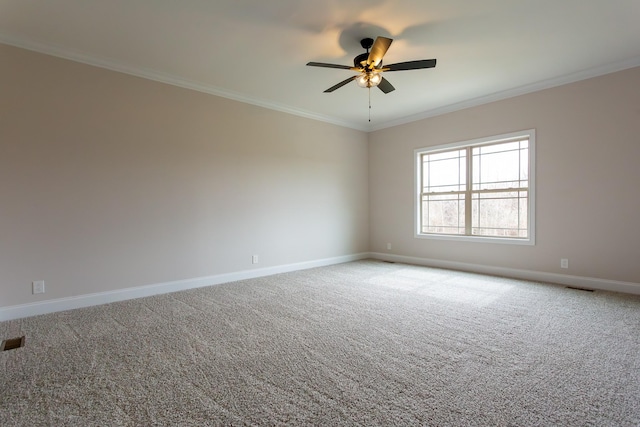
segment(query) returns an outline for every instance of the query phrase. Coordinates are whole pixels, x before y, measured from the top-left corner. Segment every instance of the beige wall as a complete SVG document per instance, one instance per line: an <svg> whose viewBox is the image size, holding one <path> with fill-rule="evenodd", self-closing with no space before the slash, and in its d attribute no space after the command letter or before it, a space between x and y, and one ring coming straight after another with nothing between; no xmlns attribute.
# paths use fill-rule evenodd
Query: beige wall
<svg viewBox="0 0 640 427"><path fill-rule="evenodd" d="M370 134L370 235L372 252L465 263L640 283L640 68L628 70L383 130ZM413 149L523 130L535 127L537 134L536 246L524 246L418 239L414 238ZM569 258L569 270L560 270L560 258ZM392 251L386 251L386 242L392 243Z"/></svg>
<svg viewBox="0 0 640 427"><path fill-rule="evenodd" d="M640 283L640 230L638 226L640 170L640 67L368 134L7 46L0 45L0 278L0 307L166 282L335 257L369 251L423 258ZM522 246L416 239L413 235L413 149L531 128L537 130L537 245ZM31 280L46 280L47 294L31 295ZM559 269L559 258L570 258L570 270ZM251 265L251 254L260 254L260 265Z"/></svg>
<svg viewBox="0 0 640 427"><path fill-rule="evenodd" d="M0 282L0 307L131 287L341 256L368 251L368 153L366 133L360 132L3 45L0 45ZM47 292L43 295L31 295L31 281L46 280ZM251 265L251 254L260 254L260 264Z"/></svg>

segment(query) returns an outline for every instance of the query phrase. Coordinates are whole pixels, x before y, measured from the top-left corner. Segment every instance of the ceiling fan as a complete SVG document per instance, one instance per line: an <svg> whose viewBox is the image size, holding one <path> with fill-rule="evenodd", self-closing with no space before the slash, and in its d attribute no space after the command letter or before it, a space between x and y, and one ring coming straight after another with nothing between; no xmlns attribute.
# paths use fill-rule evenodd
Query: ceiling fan
<svg viewBox="0 0 640 427"><path fill-rule="evenodd" d="M436 66L436 59L418 60L392 64L384 66L382 64L382 60L393 40L385 37L377 37L375 41L371 38L365 38L361 40L360 44L367 52L356 56L354 59L354 67L350 66L315 62L309 62L305 65L310 66L341 69L356 71L360 74L351 77L331 87L323 92L329 93L355 80L359 87L369 88L377 86L385 94L395 90L392 84L380 74L384 72L410 70L432 68Z"/></svg>

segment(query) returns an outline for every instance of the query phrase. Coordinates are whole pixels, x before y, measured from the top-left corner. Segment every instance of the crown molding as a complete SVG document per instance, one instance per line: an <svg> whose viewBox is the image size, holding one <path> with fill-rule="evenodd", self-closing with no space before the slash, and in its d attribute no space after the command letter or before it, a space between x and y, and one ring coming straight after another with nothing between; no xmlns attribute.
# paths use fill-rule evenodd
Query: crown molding
<svg viewBox="0 0 640 427"><path fill-rule="evenodd" d="M555 87L623 70L640 66L640 56L617 62L604 65L514 88L433 109L373 125L368 124L364 125L355 123L270 101L253 97L214 86L181 78L154 70L136 67L108 58L100 58L51 44L46 44L23 38L8 35L0 33L0 43L106 69L225 98L244 103L293 115L365 132L371 132L434 117L461 110Z"/></svg>
<svg viewBox="0 0 640 427"><path fill-rule="evenodd" d="M213 95L256 106L318 121L324 122L344 127L367 132L369 127L352 123L329 116L291 107L286 105L250 96L211 85L185 79L158 71L129 65L110 58L100 58L90 55L51 44L45 44L27 39L0 34L0 43L81 63L154 81Z"/></svg>
<svg viewBox="0 0 640 427"><path fill-rule="evenodd" d="M510 98L568 84L640 66L640 56L633 58L588 69L573 73L502 91L430 110L371 126L368 131L375 131L434 117L468 108L474 107Z"/></svg>

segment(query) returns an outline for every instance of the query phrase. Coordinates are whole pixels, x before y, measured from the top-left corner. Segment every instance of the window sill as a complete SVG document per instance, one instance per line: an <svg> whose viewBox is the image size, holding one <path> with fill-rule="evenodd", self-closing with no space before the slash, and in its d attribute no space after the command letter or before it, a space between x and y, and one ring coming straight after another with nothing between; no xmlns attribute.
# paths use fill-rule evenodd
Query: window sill
<svg viewBox="0 0 640 427"><path fill-rule="evenodd" d="M417 233L414 238L423 239L455 241L471 242L482 243L495 243L499 244L522 245L535 246L535 240L533 237L529 238L506 238L482 236L470 236L439 234L431 234Z"/></svg>

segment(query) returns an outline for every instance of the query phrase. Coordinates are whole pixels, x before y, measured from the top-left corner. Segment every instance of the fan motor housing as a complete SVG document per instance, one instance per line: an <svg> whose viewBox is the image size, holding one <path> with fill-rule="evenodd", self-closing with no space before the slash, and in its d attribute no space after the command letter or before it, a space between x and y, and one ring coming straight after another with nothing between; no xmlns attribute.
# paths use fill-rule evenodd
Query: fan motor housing
<svg viewBox="0 0 640 427"><path fill-rule="evenodd" d="M354 67L361 67L365 66L367 61L369 57L369 53L362 53L364 54L357 55L354 59ZM378 64L377 68L381 68L382 66L382 59Z"/></svg>
<svg viewBox="0 0 640 427"><path fill-rule="evenodd" d="M369 53L358 54L354 59L354 67L359 67L363 66L363 61L365 64L369 56Z"/></svg>
<svg viewBox="0 0 640 427"><path fill-rule="evenodd" d="M366 63L369 58L369 50L373 44L373 38L367 38L360 40L360 45L363 49L367 49L367 53L362 53L354 58L353 59L353 67L362 67Z"/></svg>
<svg viewBox="0 0 640 427"><path fill-rule="evenodd" d="M360 42L362 48L366 49L367 52L356 56L354 59L354 67L361 67L365 65L368 59L369 55L369 51L374 43L374 39L370 38L363 38ZM378 65L380 68L382 61Z"/></svg>

